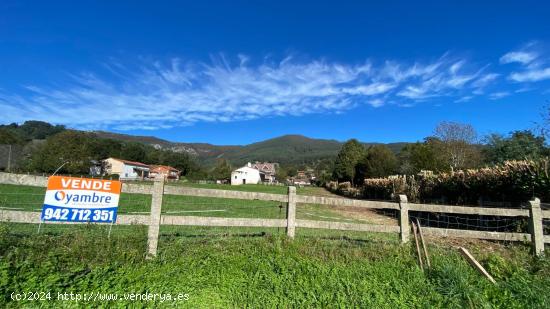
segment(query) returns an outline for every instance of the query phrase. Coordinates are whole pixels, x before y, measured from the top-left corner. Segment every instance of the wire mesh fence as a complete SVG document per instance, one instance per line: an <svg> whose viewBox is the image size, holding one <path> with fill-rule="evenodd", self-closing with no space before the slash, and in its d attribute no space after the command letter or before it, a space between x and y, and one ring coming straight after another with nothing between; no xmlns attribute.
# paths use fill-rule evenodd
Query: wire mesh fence
<svg viewBox="0 0 550 309"><path fill-rule="evenodd" d="M373 225L398 226L398 214L397 210L391 209L374 209L362 207L335 205L331 205L304 203L298 203L296 209L296 220L307 220L337 223L364 224ZM398 241L398 235L395 233L391 234L385 233L377 233L361 231L331 229L319 228L315 229L303 228L298 228L296 232L298 236L303 237L321 238L332 240L341 240L351 242L358 242L371 240Z"/></svg>
<svg viewBox="0 0 550 309"><path fill-rule="evenodd" d="M528 233L528 221L526 217L514 217L492 216L461 214L422 212L412 211L408 214L414 223L418 219L422 226L449 229L486 231L497 232L505 232Z"/></svg>
<svg viewBox="0 0 550 309"><path fill-rule="evenodd" d="M285 195L271 191L267 194L255 187L245 188L252 190L244 193L241 187L237 190L208 190L213 188L202 186L175 190L165 188L162 200L161 214L164 218L160 228L160 239L174 237L262 237L272 235L282 235L286 233L287 204ZM399 241L399 222L400 212L397 201L371 201L347 199L314 189L298 190L298 195L313 195L313 197L300 197L296 206L296 220L305 222L302 227L298 221L295 235L303 237L316 237L354 241L375 240ZM446 213L444 208L455 206L437 204L439 208L433 208L417 205L408 212L410 221L419 223L424 227L454 230L453 236L459 237L458 231L465 230L485 232L529 233L529 218L520 216L526 212L527 205L518 205L523 208L518 216L514 212L502 215L474 215L464 207L456 207L462 210ZM0 184L0 209L40 212L43 203L45 188L32 186ZM122 215L143 215L140 224L147 224L153 197L150 189L139 184L127 184L126 191L133 192L148 192L144 194L123 192L120 196L118 213ZM115 224L108 229L114 233L131 233L133 227L126 227ZM73 228L48 223L47 232L72 230ZM550 219L543 219L544 233L548 235ZM483 208L497 207L502 208L501 204L484 203ZM546 211L550 210L550 204L542 204L541 208ZM480 213L488 214L499 213L492 210ZM283 190L273 186L273 190ZM459 214L464 211L471 214ZM376 228L364 228L368 225ZM480 209L477 205L471 207ZM378 227L392 227L387 229ZM488 234L474 234L483 236Z"/></svg>
<svg viewBox="0 0 550 309"><path fill-rule="evenodd" d="M550 235L550 218L543 218L543 233L546 235ZM541 209L544 211L550 211L550 203L541 203Z"/></svg>
<svg viewBox="0 0 550 309"><path fill-rule="evenodd" d="M44 200L44 197L46 189L42 187L21 186L0 184L0 209L28 211L41 211Z"/></svg>

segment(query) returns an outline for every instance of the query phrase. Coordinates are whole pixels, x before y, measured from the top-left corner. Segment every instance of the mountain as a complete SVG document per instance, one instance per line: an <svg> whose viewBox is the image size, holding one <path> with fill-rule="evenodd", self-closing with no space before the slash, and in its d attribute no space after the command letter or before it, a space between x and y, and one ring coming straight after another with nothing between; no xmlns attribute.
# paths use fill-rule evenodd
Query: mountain
<svg viewBox="0 0 550 309"><path fill-rule="evenodd" d="M93 132L99 137L108 138L126 141L139 142L151 145L159 149L166 149L181 153L187 153L193 155L202 163L206 165L214 165L217 158L224 158L230 161L234 165L239 165L254 161L264 161L277 162L283 164L296 164L312 162L327 158L336 156L340 149L343 143L335 140L317 139L310 138L300 135L286 135L271 139L242 146L221 146L204 143L186 143L172 142L150 136L136 136L100 131ZM397 153L408 143L391 143L385 145ZM374 145L380 143L362 143L366 146Z"/></svg>

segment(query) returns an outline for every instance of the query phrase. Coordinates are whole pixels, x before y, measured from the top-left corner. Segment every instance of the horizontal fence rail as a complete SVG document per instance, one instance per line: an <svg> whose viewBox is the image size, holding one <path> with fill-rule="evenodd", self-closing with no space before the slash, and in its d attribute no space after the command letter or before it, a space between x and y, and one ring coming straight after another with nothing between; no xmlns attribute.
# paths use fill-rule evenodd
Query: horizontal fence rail
<svg viewBox="0 0 550 309"><path fill-rule="evenodd" d="M513 217L520 216L529 217L529 210L519 209L491 208L478 207L456 206L445 205L423 204L409 204L409 210L425 212L444 213L460 214L481 215L504 216Z"/></svg>
<svg viewBox="0 0 550 309"><path fill-rule="evenodd" d="M544 243L550 243L550 235L543 235L542 219L550 219L550 210L540 210L540 200L530 201L530 209L517 209L421 204L408 203L405 196L400 196L399 202L385 201L373 201L335 197L296 195L294 187L289 187L288 194L278 194L212 189L192 188L166 184L162 181L155 181L153 185L123 183L122 193L151 195L151 212L147 215L118 214L116 221L116 225L149 225L148 250L150 255L155 256L160 225L190 226L243 227L269 227L286 228L288 236L292 238L297 228L321 229L389 233L400 234L401 240L407 242L411 227L409 216L411 211L430 213L509 217L525 217L529 219L530 233L495 232L487 231L441 228L422 226L425 235L444 237L483 239L505 241L523 241L532 242L535 254L544 252ZM168 215L161 213L163 195L176 195L248 200L275 201L287 204L286 219L236 218ZM313 204L362 208L378 210L397 210L399 218L399 225L371 224L296 219L296 204ZM20 185L42 187L47 186L47 177L6 173L0 173L0 184ZM0 209L0 221L41 224L39 212ZM76 224L52 221L47 224Z"/></svg>

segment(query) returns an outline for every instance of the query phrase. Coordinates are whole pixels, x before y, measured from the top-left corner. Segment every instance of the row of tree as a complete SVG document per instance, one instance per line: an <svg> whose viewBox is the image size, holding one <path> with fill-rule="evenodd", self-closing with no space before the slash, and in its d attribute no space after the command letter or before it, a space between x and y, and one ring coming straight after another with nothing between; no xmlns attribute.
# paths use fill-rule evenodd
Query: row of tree
<svg viewBox="0 0 550 309"><path fill-rule="evenodd" d="M17 166L20 171L39 173L51 173L62 166L58 173L75 174L88 174L93 163L111 157L151 164L169 165L181 170L183 175L193 175L193 173L201 173L201 168L188 154L156 149L151 146L135 142L128 142L98 137L93 133L70 130L64 130L36 143L30 143L25 155Z"/></svg>
<svg viewBox="0 0 550 309"><path fill-rule="evenodd" d="M424 141L406 145L398 154L393 153L389 148L383 145L377 145L366 148L355 139L347 141L343 146L334 162L332 170L332 180L348 181L355 185L362 185L365 178L377 178L396 174L413 175L425 170L436 172L440 172L489 166L511 160L537 159L548 156L550 152L543 135L537 135L530 131L516 131L507 136L493 134L480 141L474 128L470 125L451 122L443 122L436 127L433 136L427 137Z"/></svg>

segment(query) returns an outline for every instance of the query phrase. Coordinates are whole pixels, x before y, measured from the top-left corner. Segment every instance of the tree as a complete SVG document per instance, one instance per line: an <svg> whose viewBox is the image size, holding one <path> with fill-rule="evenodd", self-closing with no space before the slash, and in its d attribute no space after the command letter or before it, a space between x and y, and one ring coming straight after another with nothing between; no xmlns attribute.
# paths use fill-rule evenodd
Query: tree
<svg viewBox="0 0 550 309"><path fill-rule="evenodd" d="M187 153L183 153L175 152L168 150L159 150L152 148L147 148L148 152L147 159L146 163L152 164L156 164L169 165L181 171L181 175L188 175L195 167L195 162Z"/></svg>
<svg viewBox="0 0 550 309"><path fill-rule="evenodd" d="M462 169L476 165L480 159L480 151L474 144L477 139L477 134L475 130L471 125L453 122L441 122L435 129L434 134L443 144L443 150L446 155L449 166L453 169Z"/></svg>
<svg viewBox="0 0 550 309"><path fill-rule="evenodd" d="M50 136L52 136L65 130L65 127L61 125L52 125L46 122L40 121L26 121L21 125L13 124L9 125L9 127L20 133L22 137L28 140L37 139L44 139Z"/></svg>
<svg viewBox="0 0 550 309"><path fill-rule="evenodd" d="M545 140L544 136L536 136L530 131L524 130L526 131L513 131L509 137L504 137L501 135L493 134L488 137L487 146L484 151L487 161L491 163L500 163L509 160L539 159L548 153L548 150L545 146Z"/></svg>
<svg viewBox="0 0 550 309"><path fill-rule="evenodd" d="M63 165L63 168L58 172L73 174L89 174L90 160L95 159L91 151L90 143L91 139L88 133L81 132L77 131L67 130L47 138L44 144L37 149L32 153L27 165L29 170L34 171L50 173L55 171L59 167Z"/></svg>
<svg viewBox="0 0 550 309"><path fill-rule="evenodd" d="M383 145L370 146L366 153L355 166L355 175L354 184L362 184L365 178L374 178L385 177L395 173L397 171L398 163L396 156L387 146Z"/></svg>
<svg viewBox="0 0 550 309"><path fill-rule="evenodd" d="M400 165L400 173L410 175L416 174L423 170L428 170L436 172L448 171L449 167L447 161L442 149L442 142L435 138L427 138L423 143L419 142L407 145L402 149L399 155Z"/></svg>
<svg viewBox="0 0 550 309"><path fill-rule="evenodd" d="M18 136L15 132L6 128L0 128L0 145L2 144L13 145L18 144L22 144L25 142L20 138L19 134Z"/></svg>
<svg viewBox="0 0 550 309"><path fill-rule="evenodd" d="M276 172L276 178L278 181L283 183L286 182L287 178L289 177L288 174L287 169L283 167L279 167Z"/></svg>
<svg viewBox="0 0 550 309"><path fill-rule="evenodd" d="M138 142L127 142L123 144L121 152L121 159L124 159L132 161L136 161L140 162L147 161L147 154L146 145L143 144Z"/></svg>
<svg viewBox="0 0 550 309"><path fill-rule="evenodd" d="M222 158L217 160L215 168L212 170L211 175L213 179L218 180L230 180L231 176L232 168L229 162L225 159Z"/></svg>
<svg viewBox="0 0 550 309"><path fill-rule="evenodd" d="M355 139L350 139L343 145L335 161L333 173L333 177L339 181L350 181L354 184L355 172L355 167L359 161L365 154L365 150L364 146Z"/></svg>

